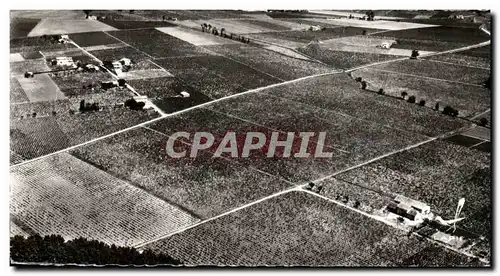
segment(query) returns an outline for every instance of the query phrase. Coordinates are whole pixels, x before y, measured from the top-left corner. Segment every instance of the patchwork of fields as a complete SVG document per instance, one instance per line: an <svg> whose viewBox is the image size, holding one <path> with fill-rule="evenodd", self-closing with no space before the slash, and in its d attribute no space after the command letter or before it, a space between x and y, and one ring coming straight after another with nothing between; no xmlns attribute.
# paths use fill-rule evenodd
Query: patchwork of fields
<svg viewBox="0 0 500 276"><path fill-rule="evenodd" d="M490 266L490 253L492 205L491 196L491 51L490 36L475 24L442 19L453 13L420 14L377 11L373 21L346 18L351 14L363 16L365 11L316 11L312 12L196 10L89 11L99 20L86 19L82 11L46 11L12 11L10 49L10 234L19 236L61 234L66 240L82 237L120 246L130 246L165 253L189 265L230 266L408 266L467 267ZM459 198L466 198L457 231L479 237L481 246L470 241L461 249L380 217L398 195L428 204L434 214L452 220ZM273 131L283 140L292 132L294 153L303 144L299 132L316 133L307 144L308 153L321 146L332 158L284 157L285 148L279 145L274 157L266 157ZM202 131L214 134L214 144L198 151L198 157L172 158L166 152L167 141L179 130L192 135L175 141L175 149L189 151L195 144L193 133ZM241 157L246 133L261 132L267 138L261 149L251 150L248 158ZM217 146L228 132L235 132L237 157L227 152L217 157ZM59 67L52 61L59 57L72 57L80 69ZM67 43L59 43L52 35L69 34ZM408 59L415 48L420 54L419 59ZM318 132L326 132L326 141L319 142ZM123 72L112 67L120 60ZM82 69L91 63L97 70ZM123 83L117 87L110 87L110 82ZM458 112L457 117L449 112L450 107ZM249 40L235 39L240 35Z"/></svg>

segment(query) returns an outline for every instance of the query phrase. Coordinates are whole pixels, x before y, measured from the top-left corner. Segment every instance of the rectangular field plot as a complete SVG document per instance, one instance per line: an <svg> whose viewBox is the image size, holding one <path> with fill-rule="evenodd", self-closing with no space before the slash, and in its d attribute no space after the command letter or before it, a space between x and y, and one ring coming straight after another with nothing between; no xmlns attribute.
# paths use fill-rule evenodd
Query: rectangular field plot
<svg viewBox="0 0 500 276"><path fill-rule="evenodd" d="M20 155L26 159L30 159L54 152L70 146L70 141L66 134L61 130L54 117L42 117L40 118L33 118L17 120L11 120L10 135L11 140L10 143L11 150Z"/></svg>
<svg viewBox="0 0 500 276"><path fill-rule="evenodd" d="M24 78L24 76L15 77L20 84L30 102L47 101L51 101L65 98L65 96L51 78L46 74L35 75L33 78Z"/></svg>
<svg viewBox="0 0 500 276"><path fill-rule="evenodd" d="M150 58L147 54L139 51L131 47L127 46L125 47L120 47L116 48L95 50L89 51L91 54L95 56L102 61L113 61L118 60L122 58L128 58L135 63L140 62L146 60Z"/></svg>
<svg viewBox="0 0 500 276"><path fill-rule="evenodd" d="M103 23L96 20L72 20L50 19L42 19L40 23L34 28L30 32L27 36L38 36L54 34L60 34L81 33L88 32L105 31L116 30L115 28L107 25Z"/></svg>
<svg viewBox="0 0 500 276"><path fill-rule="evenodd" d="M324 65L315 62L302 60L282 55L272 51L256 47L241 45L217 45L213 46L206 46L206 48L223 55L238 61L249 66L254 69L259 70L283 80L289 80L312 75L332 72L334 69Z"/></svg>
<svg viewBox="0 0 500 276"><path fill-rule="evenodd" d="M371 69L385 70L397 73L423 77L435 78L449 81L477 85L482 85L488 78L490 74L489 70L449 64L429 61L425 60L407 60L398 61L374 66Z"/></svg>
<svg viewBox="0 0 500 276"><path fill-rule="evenodd" d="M129 246L162 236L196 223L199 219L144 191L106 173L68 154L63 153L11 169L10 185L11 189L10 197L11 201L10 209L11 215L35 232L42 235L61 234L65 239L88 238L119 246Z"/></svg>
<svg viewBox="0 0 500 276"><path fill-rule="evenodd" d="M277 39L289 40L294 42L306 44L312 41L320 40L319 41L331 39L340 37L362 35L364 31L369 32L377 31L377 30L352 27L337 27L333 28L327 28L323 30L319 31L302 30L296 31L271 32L267 33L262 33L254 37L264 40L268 37L272 40Z"/></svg>
<svg viewBox="0 0 500 276"><path fill-rule="evenodd" d="M389 60L398 58L393 55L374 53L355 51L350 52L348 51L337 51L326 48L318 44L312 44L298 49L298 51L329 65L330 65L336 68L349 69L359 66L367 64Z"/></svg>
<svg viewBox="0 0 500 276"><path fill-rule="evenodd" d="M188 28L174 27L164 27L162 28L157 28L157 30L192 44L198 46L210 45L227 44L234 44L239 43L233 40L224 38L210 34L210 33L201 32L201 30L193 30Z"/></svg>
<svg viewBox="0 0 500 276"><path fill-rule="evenodd" d="M242 86L248 90L269 85L280 82L280 80L267 74L258 71L236 61L220 56L202 56L198 57L191 57L187 59L198 64L209 71L214 73L231 82Z"/></svg>
<svg viewBox="0 0 500 276"><path fill-rule="evenodd" d="M168 22L162 21L146 21L140 20L142 21L132 20L129 21L123 20L101 19L100 21L108 25L118 29L140 29L147 28L166 27L170 27L177 26L173 24Z"/></svg>
<svg viewBox="0 0 500 276"><path fill-rule="evenodd" d="M182 40L164 33L155 29L143 29L139 30L120 31L112 32L107 32L115 37L127 43L156 58L180 56L199 55L208 55L207 51L200 47L198 47Z"/></svg>
<svg viewBox="0 0 500 276"><path fill-rule="evenodd" d="M400 194L430 204L432 212L441 216L445 219L453 219L459 198L465 197L465 203L461 216L467 218L457 225L480 234L488 234L491 226L490 222L491 208L490 197L491 187L490 154L438 140L420 146L388 157L367 165L336 176L339 179L363 186L376 188L386 192Z"/></svg>
<svg viewBox="0 0 500 276"><path fill-rule="evenodd" d="M371 21L350 19L346 18L334 19L327 19L309 18L307 19L321 23L328 23L337 25L341 26L345 26L361 28L367 28L385 30L401 30L402 32L406 29L424 28L433 27L433 25L423 24L404 22L400 22L385 20L379 20Z"/></svg>
<svg viewBox="0 0 500 276"><path fill-rule="evenodd" d="M364 120L375 122L382 125L386 125L391 127L429 136L434 136L458 129L466 125L466 123L451 117L440 114L428 108L422 108L414 104L409 104L405 101L392 98L361 90L358 84L346 74L338 74L321 76L263 90L258 93L263 93L292 100L335 112L344 114Z"/></svg>
<svg viewBox="0 0 500 276"><path fill-rule="evenodd" d="M449 105L458 110L460 117L467 117L478 112L481 112L490 107L491 94L488 89L471 85L467 85L432 79L424 78L417 76L401 74L397 71L395 72L381 71L371 68L365 68L352 72L353 78L360 77L367 82L367 88L373 91L377 91L382 88L386 94L396 97L401 97L402 92L407 92L406 100L410 96L415 96L417 104L421 100L425 100L425 104L427 108L435 108L435 104L439 103L441 112L445 106Z"/></svg>
<svg viewBox="0 0 500 276"><path fill-rule="evenodd" d="M433 56L426 58L430 60L454 63L460 65L490 69L492 60L491 58L492 48L491 44L486 46L469 49L464 51L440 55Z"/></svg>
<svg viewBox="0 0 500 276"><path fill-rule="evenodd" d="M165 144L168 138L167 136L147 129L134 129L106 139L74 149L71 153L91 163L107 172L125 179L160 198L178 205L203 218L209 218L287 188L288 184L274 177L226 160L218 158L213 158L209 153L200 153L197 158L181 158L177 159L167 158L165 154Z"/></svg>
<svg viewBox="0 0 500 276"><path fill-rule="evenodd" d="M114 44L119 43L119 41L110 36L103 32L87 32L85 33L78 33L69 35L70 39L72 40L81 47L85 47L103 45Z"/></svg>
<svg viewBox="0 0 500 276"><path fill-rule="evenodd" d="M413 236L408 238L403 232L346 208L303 192L291 192L270 199L163 239L142 247L158 252L165 252L189 265L256 266L293 266L404 266L403 261L428 246L428 242L419 240ZM446 250L440 247L436 254L442 254ZM453 261L449 265L457 265Z"/></svg>
<svg viewBox="0 0 500 276"><path fill-rule="evenodd" d="M490 37L478 28L463 28L455 27L437 26L439 27L420 28L405 30L397 30L374 35L376 36L393 37L397 39L411 39L429 41L440 41L456 43L465 43L470 45L486 41L490 39Z"/></svg>
<svg viewBox="0 0 500 276"><path fill-rule="evenodd" d="M11 15L10 26L10 38L13 38L26 37L29 33L40 21L40 19L25 18L15 17L13 18Z"/></svg>
<svg viewBox="0 0 500 276"><path fill-rule="evenodd" d="M75 48L75 46L71 44L67 43L63 44L56 44L52 43L49 39L45 39L44 37L25 37L21 38L14 38L10 40L10 53L21 52L30 52L44 50L58 50L71 48Z"/></svg>

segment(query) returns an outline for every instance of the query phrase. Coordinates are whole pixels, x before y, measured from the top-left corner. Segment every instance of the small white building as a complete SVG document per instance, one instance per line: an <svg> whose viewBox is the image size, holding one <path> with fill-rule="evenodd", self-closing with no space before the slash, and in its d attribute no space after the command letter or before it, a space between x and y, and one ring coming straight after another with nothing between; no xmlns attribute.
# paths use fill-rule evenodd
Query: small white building
<svg viewBox="0 0 500 276"><path fill-rule="evenodd" d="M74 62L72 57L56 57L55 60L52 61L52 64L59 67L71 67L76 68L76 66L75 62Z"/></svg>
<svg viewBox="0 0 500 276"><path fill-rule="evenodd" d="M134 96L133 99L137 102L144 102L145 104L144 109L148 109L153 107L152 103L149 100L147 96Z"/></svg>
<svg viewBox="0 0 500 276"><path fill-rule="evenodd" d="M314 31L320 31L322 29L321 26L317 25L315 26L311 26L309 29L309 30Z"/></svg>
<svg viewBox="0 0 500 276"><path fill-rule="evenodd" d="M92 20L97 20L97 16L93 15L90 15L90 17L89 15L87 19Z"/></svg>
<svg viewBox="0 0 500 276"><path fill-rule="evenodd" d="M124 66L131 66L132 64L131 60L127 58L123 58L118 61Z"/></svg>

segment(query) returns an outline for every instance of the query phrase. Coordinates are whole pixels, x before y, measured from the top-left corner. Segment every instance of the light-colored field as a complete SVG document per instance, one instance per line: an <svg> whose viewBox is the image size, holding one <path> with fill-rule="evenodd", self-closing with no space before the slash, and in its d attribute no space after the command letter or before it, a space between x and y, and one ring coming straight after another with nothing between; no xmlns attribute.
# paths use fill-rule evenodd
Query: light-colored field
<svg viewBox="0 0 500 276"><path fill-rule="evenodd" d="M438 25L423 24L406 22L401 22L382 20L369 21L354 19L324 19L308 18L308 20L320 23L325 23L346 26L365 28L370 28L386 30L396 30L409 29L420 28L433 27Z"/></svg>
<svg viewBox="0 0 500 276"><path fill-rule="evenodd" d="M9 57L9 61L12 62L17 62L26 60L21 56L21 54L20 53L11 53Z"/></svg>
<svg viewBox="0 0 500 276"><path fill-rule="evenodd" d="M10 211L12 216L40 235L60 234L66 239L82 237L96 239L106 243L124 246L138 243L164 235L195 223L198 219L154 196L106 173L68 154L64 153L50 157L11 169L10 177L11 189L10 196L11 200Z"/></svg>
<svg viewBox="0 0 500 276"><path fill-rule="evenodd" d="M210 24L218 29L225 28L226 33L245 34L252 33L271 32L275 30L266 28L245 22L236 20L226 19L213 19L211 20L190 20L178 21L177 24L193 28L198 28L201 32L201 24L205 23Z"/></svg>
<svg viewBox="0 0 500 276"><path fill-rule="evenodd" d="M173 27L160 27L162 28L157 28L157 30L197 46L227 44L239 43L230 39L227 39L207 33L204 33L199 30L193 30L185 28Z"/></svg>
<svg viewBox="0 0 500 276"><path fill-rule="evenodd" d="M366 53L384 54L388 55L405 56L410 56L412 51L411 49L399 49L395 48L385 49L380 48L380 45L387 42L392 44L397 42L395 40L373 37L361 36L352 36L350 37L344 37L322 41L321 42L321 46L332 50L339 51L357 52ZM421 55L433 53L429 51L419 51Z"/></svg>
<svg viewBox="0 0 500 276"><path fill-rule="evenodd" d="M137 70L126 72L123 73L119 75L119 77L124 78L128 80L141 79L153 78L166 77L170 77L174 76L167 71L162 69L150 69L148 70Z"/></svg>
<svg viewBox="0 0 500 276"><path fill-rule="evenodd" d="M87 51L93 51L102 50L115 49L129 46L124 43L116 43L114 44L102 45L98 45L94 46L82 47Z"/></svg>
<svg viewBox="0 0 500 276"><path fill-rule="evenodd" d="M81 10L11 10L10 13L11 17L31 18L36 19L45 19L49 18L56 19L85 19L85 13Z"/></svg>
<svg viewBox="0 0 500 276"><path fill-rule="evenodd" d="M47 71L50 70L46 63L45 59L42 58L38 59L32 59L16 62L11 62L10 64L10 68L11 76L14 76L23 75L24 78L24 73L28 71L33 72Z"/></svg>
<svg viewBox="0 0 500 276"><path fill-rule="evenodd" d="M46 74L39 74L31 78L24 78L24 76L16 76L16 78L19 82L30 102L47 101L59 100L66 98L59 88L50 77Z"/></svg>
<svg viewBox="0 0 500 276"><path fill-rule="evenodd" d="M312 10L309 12L320 14L336 16L347 17L350 15L351 15L355 17L361 17L366 16L365 14L353 12L348 12L325 10ZM399 17L383 16L376 16L377 19L400 19Z"/></svg>
<svg viewBox="0 0 500 276"><path fill-rule="evenodd" d="M105 31L109 31L116 30L115 28L105 24L96 20L72 20L50 19L43 19L28 35L28 37L33 36L39 36L53 34L62 34L77 33L86 32Z"/></svg>
<svg viewBox="0 0 500 276"><path fill-rule="evenodd" d="M58 57L63 56L86 55L85 54L81 49L77 48L70 48L68 49L56 51L40 51L40 52L46 59Z"/></svg>

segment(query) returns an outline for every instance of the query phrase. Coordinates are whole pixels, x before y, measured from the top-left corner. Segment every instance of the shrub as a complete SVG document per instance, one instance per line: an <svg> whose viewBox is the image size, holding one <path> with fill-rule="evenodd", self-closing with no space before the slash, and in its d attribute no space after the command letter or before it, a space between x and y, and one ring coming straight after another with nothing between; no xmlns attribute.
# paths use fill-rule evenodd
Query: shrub
<svg viewBox="0 0 500 276"><path fill-rule="evenodd" d="M401 96L404 100L408 94L408 93L404 91L402 93L401 91Z"/></svg>
<svg viewBox="0 0 500 276"><path fill-rule="evenodd" d="M415 95L414 97L413 95L409 97L408 100L409 103L415 103L416 101Z"/></svg>
<svg viewBox="0 0 500 276"><path fill-rule="evenodd" d="M458 116L459 111L455 109L450 106L446 106L443 110L443 114L452 116L454 117Z"/></svg>
<svg viewBox="0 0 500 276"><path fill-rule="evenodd" d="M356 82L361 82L362 80L362 78L360 77L358 77L356 78L355 79Z"/></svg>
<svg viewBox="0 0 500 276"><path fill-rule="evenodd" d="M438 101L435 105L434 109L437 111L439 111L440 106Z"/></svg>
<svg viewBox="0 0 500 276"><path fill-rule="evenodd" d="M366 81L361 81L361 89L365 90L367 88L367 84Z"/></svg>
<svg viewBox="0 0 500 276"><path fill-rule="evenodd" d="M426 102L425 100L420 100L419 105L421 106L425 106Z"/></svg>
<svg viewBox="0 0 500 276"><path fill-rule="evenodd" d="M133 110L142 110L144 108L145 104L144 102L138 102L134 99L133 98L125 101L124 105L130 109Z"/></svg>
<svg viewBox="0 0 500 276"><path fill-rule="evenodd" d="M488 124L488 120L487 119L483 117L483 119L482 117L479 121L479 125L482 126L486 126Z"/></svg>
<svg viewBox="0 0 500 276"><path fill-rule="evenodd" d="M385 94L383 89L381 89L383 88L379 89L378 94L383 95Z"/></svg>

